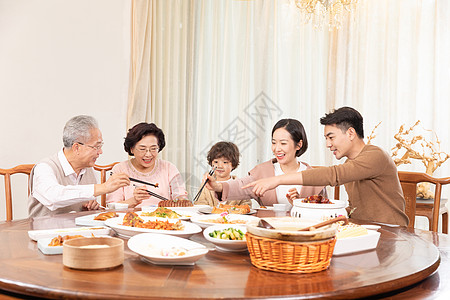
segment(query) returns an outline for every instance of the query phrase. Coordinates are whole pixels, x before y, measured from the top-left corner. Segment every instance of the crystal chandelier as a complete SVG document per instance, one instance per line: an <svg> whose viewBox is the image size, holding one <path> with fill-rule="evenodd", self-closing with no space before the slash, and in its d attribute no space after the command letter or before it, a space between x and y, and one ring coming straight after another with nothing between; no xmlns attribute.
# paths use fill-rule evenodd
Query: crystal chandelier
<svg viewBox="0 0 450 300"><path fill-rule="evenodd" d="M305 23L307 23L312 19L313 26L316 28L323 28L323 26L327 24L330 31L334 28L339 29L342 25L344 13L353 13L356 8L357 0L295 0L295 4L301 11Z"/></svg>

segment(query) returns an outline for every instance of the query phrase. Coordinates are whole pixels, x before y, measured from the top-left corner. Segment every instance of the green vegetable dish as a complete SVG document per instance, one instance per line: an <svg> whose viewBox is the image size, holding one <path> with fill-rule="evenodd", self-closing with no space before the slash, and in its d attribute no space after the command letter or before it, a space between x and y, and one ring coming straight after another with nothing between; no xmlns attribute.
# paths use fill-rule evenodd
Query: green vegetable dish
<svg viewBox="0 0 450 300"><path fill-rule="evenodd" d="M244 240L245 238L245 234L239 229L231 228L227 228L229 229L219 230L215 230L209 234L210 237L217 238L225 240Z"/></svg>

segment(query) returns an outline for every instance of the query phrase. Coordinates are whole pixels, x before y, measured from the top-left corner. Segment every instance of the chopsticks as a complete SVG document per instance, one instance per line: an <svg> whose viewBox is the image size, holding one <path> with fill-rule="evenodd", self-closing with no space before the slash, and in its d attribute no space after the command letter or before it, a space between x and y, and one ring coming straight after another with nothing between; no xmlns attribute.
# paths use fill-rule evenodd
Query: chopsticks
<svg viewBox="0 0 450 300"><path fill-rule="evenodd" d="M130 177L129 176L130 181L132 181L143 184L152 186L157 188L158 187L158 183L155 184L144 181ZM148 190L145 191L150 195L162 200L168 200L168 199L162 196ZM112 175L112 172L109 174Z"/></svg>
<svg viewBox="0 0 450 300"><path fill-rule="evenodd" d="M192 203L193 203L198 200L199 197L202 191L206 184L209 180L208 178L207 178L196 195L192 201ZM210 170L208 174L211 176L212 176L217 168L218 167L215 167L211 170Z"/></svg>
<svg viewBox="0 0 450 300"><path fill-rule="evenodd" d="M153 196L162 200L168 200L168 199L155 193L148 190L145 191L150 195Z"/></svg>
<svg viewBox="0 0 450 300"><path fill-rule="evenodd" d="M137 179L129 177L130 181L132 181L143 184L152 186L157 188L158 187L158 183L155 184L147 182Z"/></svg>

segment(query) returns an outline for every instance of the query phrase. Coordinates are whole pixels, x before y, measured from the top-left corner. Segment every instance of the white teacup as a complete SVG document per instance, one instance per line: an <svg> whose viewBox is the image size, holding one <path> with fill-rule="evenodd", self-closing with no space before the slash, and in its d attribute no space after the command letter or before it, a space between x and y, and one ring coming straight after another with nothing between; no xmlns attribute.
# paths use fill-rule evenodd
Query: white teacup
<svg viewBox="0 0 450 300"><path fill-rule="evenodd" d="M111 209L111 210L115 209L115 203L111 202L112 203L107 203L106 205L107 209Z"/></svg>
<svg viewBox="0 0 450 300"><path fill-rule="evenodd" d="M115 205L114 205L116 210L124 210L128 209L128 204L126 203L115 203Z"/></svg>

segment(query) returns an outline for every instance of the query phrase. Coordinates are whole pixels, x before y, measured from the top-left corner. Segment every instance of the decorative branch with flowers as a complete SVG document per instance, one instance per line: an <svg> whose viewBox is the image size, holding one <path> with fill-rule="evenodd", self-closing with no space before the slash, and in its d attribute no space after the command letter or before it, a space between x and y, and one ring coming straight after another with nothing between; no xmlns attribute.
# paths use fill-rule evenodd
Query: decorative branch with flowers
<svg viewBox="0 0 450 300"><path fill-rule="evenodd" d="M407 129L405 129L405 125L401 125L398 132L393 136L397 141L396 145L392 148L392 156L396 165L398 166L404 164L411 164L411 159L420 160L424 165L426 169L426 173L429 175L433 175L434 171L446 161L450 156L449 154L440 150L440 142L435 132L431 130L423 129L426 131L431 132L435 141L429 141L422 135L415 135L415 129L421 122L419 119L414 125ZM433 195L430 190L429 183L422 183L418 185L417 196L427 199L433 198Z"/></svg>

